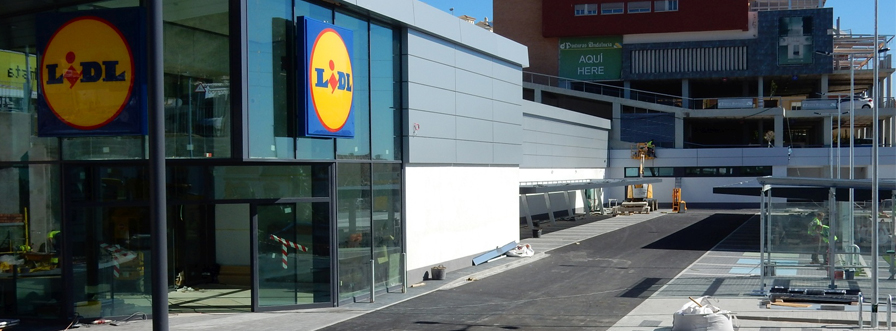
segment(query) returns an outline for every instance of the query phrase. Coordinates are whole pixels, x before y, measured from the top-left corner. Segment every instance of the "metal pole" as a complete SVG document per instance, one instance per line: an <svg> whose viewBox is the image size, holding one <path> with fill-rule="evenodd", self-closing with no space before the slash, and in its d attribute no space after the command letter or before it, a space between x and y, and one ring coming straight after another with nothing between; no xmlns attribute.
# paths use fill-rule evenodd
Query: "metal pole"
<svg viewBox="0 0 896 331"><path fill-rule="evenodd" d="M189 78L188 96L189 96L187 123L188 137L188 147L189 153L191 158L194 157L193 151L194 151L192 125L192 118L194 114L192 102L192 96L194 92L192 81L192 75ZM179 107L176 101L175 103L175 107Z"/></svg>
<svg viewBox="0 0 896 331"><path fill-rule="evenodd" d="M829 212L828 223L829 223L827 247L825 254L827 262L828 275L830 280L829 289L836 289L835 278L836 259L834 257L834 245L835 221L836 215L838 215L836 207L836 192L834 186L829 189Z"/></svg>
<svg viewBox="0 0 896 331"><path fill-rule="evenodd" d="M892 311L893 297L892 295L888 295L887 304L887 313L886 320L887 328L888 330L892 329Z"/></svg>
<svg viewBox="0 0 896 331"><path fill-rule="evenodd" d="M151 0L147 2L148 24L148 50L147 54L148 70L147 78L149 134L149 153L150 169L149 173L150 189L150 209L152 241L151 273L152 285L152 321L153 331L169 331L168 314L168 296L167 261L168 251L167 246L166 193L164 127L164 113L163 102L164 92L163 31L162 0Z"/></svg>
<svg viewBox="0 0 896 331"><path fill-rule="evenodd" d="M854 76L853 55L849 54L850 78L850 99L849 122L849 169L849 179L851 180L855 179L854 170L854 141L855 137L854 120L855 103L854 96L855 96L854 89ZM849 218L852 224L855 224L854 209L855 209L854 194L854 188L850 187L849 190Z"/></svg>
<svg viewBox="0 0 896 331"><path fill-rule="evenodd" d="M765 256L767 248L766 241L766 232L765 230L768 219L766 207L766 186L762 188L760 199L760 275L760 285L759 294L764 295L765 291L766 265Z"/></svg>
<svg viewBox="0 0 896 331"><path fill-rule="evenodd" d="M858 316L857 320L859 329L864 327L863 318L863 309L864 303L863 305L864 298L862 293L859 293L858 298Z"/></svg>
<svg viewBox="0 0 896 331"><path fill-rule="evenodd" d="M402 293L407 293L408 286L407 263L407 258L406 253L402 252L401 254L402 286Z"/></svg>
<svg viewBox="0 0 896 331"><path fill-rule="evenodd" d="M871 318L872 326L877 326L878 322L877 314L878 310L879 292L878 268L879 262L879 239L878 230L879 225L877 220L879 213L879 195L878 188L879 162L878 158L879 148L878 143L879 137L879 108L876 104L872 106L873 111L872 122L873 120L872 173L872 219L874 224L874 228L872 232L872 240L873 244L872 249L872 303ZM879 0L874 0L874 29L873 70L873 103L878 103L878 51L878 6Z"/></svg>
<svg viewBox="0 0 896 331"><path fill-rule="evenodd" d="M375 261L376 260L372 259L369 261L370 265L370 271L371 269L370 276L371 274L370 297L369 302L372 303L375 301L375 289L376 285L375 276Z"/></svg>

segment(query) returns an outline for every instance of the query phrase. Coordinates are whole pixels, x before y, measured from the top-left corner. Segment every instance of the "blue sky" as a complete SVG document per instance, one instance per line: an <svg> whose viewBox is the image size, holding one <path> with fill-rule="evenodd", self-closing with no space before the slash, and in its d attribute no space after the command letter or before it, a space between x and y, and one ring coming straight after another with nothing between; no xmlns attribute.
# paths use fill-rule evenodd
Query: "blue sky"
<svg viewBox="0 0 896 331"><path fill-rule="evenodd" d="M492 0L421 0L421 1L446 12L450 12L450 8L454 8L453 12L455 16L466 15L473 17L480 21L485 17L488 17L491 22L493 20L492 7Z"/></svg>
<svg viewBox="0 0 896 331"><path fill-rule="evenodd" d="M834 16L835 20L832 25L836 24L836 18L839 17L841 22L840 26L844 29L851 29L854 34L874 34L874 0L827 0L825 6L834 9ZM450 12L450 8L454 8L454 16L466 15L474 17L479 21L488 16L491 21L495 21L492 9L492 0L421 0L430 5L446 12ZM896 35L896 20L892 19L896 16L896 6L893 1L883 0L878 0L878 33L882 35ZM496 24L501 24L499 16Z"/></svg>

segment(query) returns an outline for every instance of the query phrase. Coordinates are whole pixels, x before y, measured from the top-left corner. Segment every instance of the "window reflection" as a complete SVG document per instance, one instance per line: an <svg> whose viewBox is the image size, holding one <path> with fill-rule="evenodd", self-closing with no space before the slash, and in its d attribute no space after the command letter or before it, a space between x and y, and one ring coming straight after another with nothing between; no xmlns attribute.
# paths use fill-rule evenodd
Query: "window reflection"
<svg viewBox="0 0 896 331"><path fill-rule="evenodd" d="M335 25L349 29L353 32L353 45L345 45L353 50L352 62L353 82L353 98L352 111L355 123L355 137L346 139L336 139L337 151L337 159L352 159L356 160L370 159L370 84L369 80L370 70L368 48L368 23L364 20L336 11Z"/></svg>
<svg viewBox="0 0 896 331"><path fill-rule="evenodd" d="M231 119L230 51L228 0L165 0L163 5L179 8L189 5L190 10L178 10L166 11L163 41L165 66L165 124L167 157L202 158L219 158L230 157Z"/></svg>
<svg viewBox="0 0 896 331"><path fill-rule="evenodd" d="M3 187L0 202L0 312L5 315L43 317L61 316L63 312L61 305L62 299L61 263L65 250L61 245L63 236L59 204L59 184L58 167L46 165L0 167L0 187Z"/></svg>
<svg viewBox="0 0 896 331"><path fill-rule="evenodd" d="M344 163L338 165L337 176L338 180L337 197L337 231L339 266L339 300L368 296L371 286L371 249L373 242L371 235L371 209L370 164L348 164Z"/></svg>

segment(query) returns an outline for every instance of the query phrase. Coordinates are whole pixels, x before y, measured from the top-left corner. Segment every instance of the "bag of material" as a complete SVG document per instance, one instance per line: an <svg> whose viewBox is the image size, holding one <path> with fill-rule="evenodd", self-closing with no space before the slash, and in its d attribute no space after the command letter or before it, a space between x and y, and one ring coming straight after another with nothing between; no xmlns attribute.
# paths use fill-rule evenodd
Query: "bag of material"
<svg viewBox="0 0 896 331"><path fill-rule="evenodd" d="M521 244L504 254L511 257L529 257L534 255L534 249L528 244Z"/></svg>
<svg viewBox="0 0 896 331"><path fill-rule="evenodd" d="M697 299L691 299L679 310L673 314L673 326L672 331L734 331L734 322L736 319L733 312L721 309L715 306L710 300L710 296L704 296Z"/></svg>

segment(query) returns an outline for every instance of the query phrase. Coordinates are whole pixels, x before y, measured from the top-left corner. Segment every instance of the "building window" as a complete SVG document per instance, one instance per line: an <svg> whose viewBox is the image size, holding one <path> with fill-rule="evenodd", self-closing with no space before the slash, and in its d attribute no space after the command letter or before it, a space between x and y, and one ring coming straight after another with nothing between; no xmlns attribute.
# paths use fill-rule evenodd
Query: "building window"
<svg viewBox="0 0 896 331"><path fill-rule="evenodd" d="M601 14L603 15L614 14L620 14L624 13L624 3L620 2L616 2L618 3L607 3L601 4Z"/></svg>
<svg viewBox="0 0 896 331"><path fill-rule="evenodd" d="M650 1L637 1L633 2L629 2L628 5L628 13L644 13L651 12L651 6Z"/></svg>
<svg viewBox="0 0 896 331"><path fill-rule="evenodd" d="M598 14L597 13L597 4L577 4L579 5L575 5L575 16L594 15Z"/></svg>
<svg viewBox="0 0 896 331"><path fill-rule="evenodd" d="M639 172L639 167L627 167L624 169L626 178L646 177L749 177L770 176L772 173L772 166L742 166L740 167L643 167L643 177Z"/></svg>
<svg viewBox="0 0 896 331"><path fill-rule="evenodd" d="M586 14L589 15L596 15L597 13L597 4L589 4L587 5Z"/></svg>
<svg viewBox="0 0 896 331"><path fill-rule="evenodd" d="M654 1L654 9L656 12L677 11L678 11L678 1L676 0L665 0L661 1Z"/></svg>
<svg viewBox="0 0 896 331"><path fill-rule="evenodd" d="M579 5L575 5L575 16L581 16L585 15L586 9L586 5L584 4L577 4Z"/></svg>

